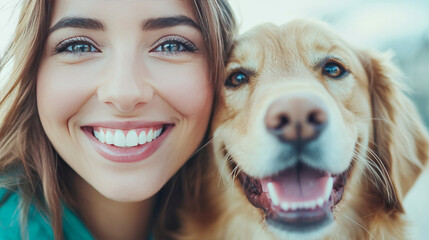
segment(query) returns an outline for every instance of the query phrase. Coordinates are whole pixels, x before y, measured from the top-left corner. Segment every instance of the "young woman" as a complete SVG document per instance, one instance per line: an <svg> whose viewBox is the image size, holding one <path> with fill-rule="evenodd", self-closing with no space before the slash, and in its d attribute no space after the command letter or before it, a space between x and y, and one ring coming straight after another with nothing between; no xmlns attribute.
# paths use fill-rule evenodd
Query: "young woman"
<svg viewBox="0 0 429 240"><path fill-rule="evenodd" d="M0 113L0 239L53 239L147 239L154 232L160 232L156 239L167 239L166 233L158 230L167 223L162 219L175 220L168 217L159 218L159 204L170 197L167 183L195 152L203 140L211 113L211 106L222 77L227 53L231 45L235 24L232 12L226 0L176 0L154 1L45 0L31 1L27 0L22 2L22 11L14 39L2 60L0 70L12 65L12 72L1 92ZM165 194L157 194L164 187Z"/></svg>

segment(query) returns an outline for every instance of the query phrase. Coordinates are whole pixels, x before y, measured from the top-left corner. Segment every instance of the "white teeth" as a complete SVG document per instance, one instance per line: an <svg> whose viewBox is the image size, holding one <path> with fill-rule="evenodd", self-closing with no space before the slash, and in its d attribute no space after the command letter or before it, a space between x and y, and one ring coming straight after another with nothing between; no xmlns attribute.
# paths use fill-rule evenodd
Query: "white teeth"
<svg viewBox="0 0 429 240"><path fill-rule="evenodd" d="M324 200L329 200L329 198L331 194L333 187L333 177L329 177L327 181L325 192L324 198L326 199Z"/></svg>
<svg viewBox="0 0 429 240"><path fill-rule="evenodd" d="M269 182L267 185L268 190L271 197L271 200L274 205L278 205L279 203L279 199L277 195L277 193L272 182Z"/></svg>
<svg viewBox="0 0 429 240"><path fill-rule="evenodd" d="M98 137L97 137L100 142L105 143L106 139L106 136L104 132L100 130L99 135L98 133Z"/></svg>
<svg viewBox="0 0 429 240"><path fill-rule="evenodd" d="M289 204L287 202L283 202L282 204L281 202L281 208L286 211L289 210Z"/></svg>
<svg viewBox="0 0 429 240"><path fill-rule="evenodd" d="M155 138L159 137L160 134L161 136L162 129L163 128L156 130Z"/></svg>
<svg viewBox="0 0 429 240"><path fill-rule="evenodd" d="M294 211L300 209L316 209L317 207L321 208L327 201L328 203L332 190L334 181L334 177L329 177L327 181L325 190L324 195L316 199L310 201L294 202L283 202L279 203L280 200L274 186L274 183L270 182L267 185L268 191L271 197L271 200L274 206L275 204L276 206L280 204L281 209L284 211Z"/></svg>
<svg viewBox="0 0 429 240"><path fill-rule="evenodd" d="M282 202L280 205L280 206L284 211L288 211L290 210L294 211L298 209L315 209L318 205L318 207L322 207L324 203L323 199L321 198L319 198L319 199L311 201L303 202Z"/></svg>
<svg viewBox="0 0 429 240"><path fill-rule="evenodd" d="M94 135L98 140L100 137L100 132L94 130Z"/></svg>
<svg viewBox="0 0 429 240"><path fill-rule="evenodd" d="M112 144L114 143L113 136L112 132L110 131L106 131L105 142L107 144Z"/></svg>
<svg viewBox="0 0 429 240"><path fill-rule="evenodd" d="M145 144L147 141L147 137L145 132L143 131L142 131L139 136L139 144Z"/></svg>
<svg viewBox="0 0 429 240"><path fill-rule="evenodd" d="M307 208L314 209L316 208L316 202L314 201L310 201L309 203L309 207Z"/></svg>
<svg viewBox="0 0 429 240"><path fill-rule="evenodd" d="M322 207L324 202L325 201L321 198L318 198L316 201L316 203L318 207Z"/></svg>
<svg viewBox="0 0 429 240"><path fill-rule="evenodd" d="M120 147L125 147L126 139L124 132L120 130L116 130L115 133L114 137L113 142L114 145Z"/></svg>
<svg viewBox="0 0 429 240"><path fill-rule="evenodd" d="M140 134L137 134L137 130L129 130L127 134L122 130L104 129L93 130L94 136L102 143L113 145L119 147L132 147L150 142L158 138L161 134L163 129L162 128L157 130L151 129L146 133L145 131L141 131Z"/></svg>
<svg viewBox="0 0 429 240"><path fill-rule="evenodd" d="M151 142L154 138L154 133L152 129L150 129L147 135L147 142Z"/></svg>
<svg viewBox="0 0 429 240"><path fill-rule="evenodd" d="M311 202L305 202L301 205L303 205L303 208L309 209L311 206Z"/></svg>
<svg viewBox="0 0 429 240"><path fill-rule="evenodd" d="M126 139L126 146L129 147L137 146L138 144L138 139L137 132L134 130L132 130L128 132Z"/></svg>

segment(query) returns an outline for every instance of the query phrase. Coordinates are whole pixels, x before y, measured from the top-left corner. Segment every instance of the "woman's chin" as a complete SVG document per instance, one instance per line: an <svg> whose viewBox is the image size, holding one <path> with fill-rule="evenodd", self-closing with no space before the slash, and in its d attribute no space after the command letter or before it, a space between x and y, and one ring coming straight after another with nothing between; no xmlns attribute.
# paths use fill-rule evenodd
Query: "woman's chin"
<svg viewBox="0 0 429 240"><path fill-rule="evenodd" d="M125 203L131 203L140 202L151 198L156 195L157 192L161 189L164 184L162 183L154 181L150 183L143 183L143 182L132 184L118 184L114 186L103 186L95 189L105 198L116 202Z"/></svg>

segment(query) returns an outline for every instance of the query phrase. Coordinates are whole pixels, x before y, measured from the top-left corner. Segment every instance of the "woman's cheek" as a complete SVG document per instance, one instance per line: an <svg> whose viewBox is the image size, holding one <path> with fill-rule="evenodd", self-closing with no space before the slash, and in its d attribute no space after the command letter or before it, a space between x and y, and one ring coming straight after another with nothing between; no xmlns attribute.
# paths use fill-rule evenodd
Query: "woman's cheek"
<svg viewBox="0 0 429 240"><path fill-rule="evenodd" d="M211 82L207 65L204 60L193 63L189 63L185 66L183 65L175 67L162 68L157 70L157 67L152 68L150 72L157 72L158 77L153 81L153 85L159 95L164 99L178 112L185 116L189 116L206 113L210 113L213 99L213 86ZM165 69L162 72L161 69Z"/></svg>
<svg viewBox="0 0 429 240"><path fill-rule="evenodd" d="M79 66L79 69L69 66L64 66L53 64L48 61L46 61L41 67L38 73L37 80L37 98L39 114L42 116L48 116L49 120L54 120L58 122L64 122L76 113L91 96L94 92L97 84L96 79L91 79L91 71L86 71Z"/></svg>

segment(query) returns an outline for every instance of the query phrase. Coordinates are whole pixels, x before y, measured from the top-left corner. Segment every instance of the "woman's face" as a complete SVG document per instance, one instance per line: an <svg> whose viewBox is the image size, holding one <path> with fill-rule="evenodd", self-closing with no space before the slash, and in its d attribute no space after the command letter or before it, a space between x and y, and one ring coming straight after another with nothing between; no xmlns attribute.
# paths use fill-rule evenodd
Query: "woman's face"
<svg viewBox="0 0 429 240"><path fill-rule="evenodd" d="M46 133L59 155L87 182L107 198L121 202L139 201L151 197L164 185L195 151L204 136L211 110L213 92L209 74L204 41L191 5L186 0L129 0L125 1L115 0L104 1L96 0L58 0L55 5L50 31L44 50L44 55L37 77L37 104L41 122Z"/></svg>

